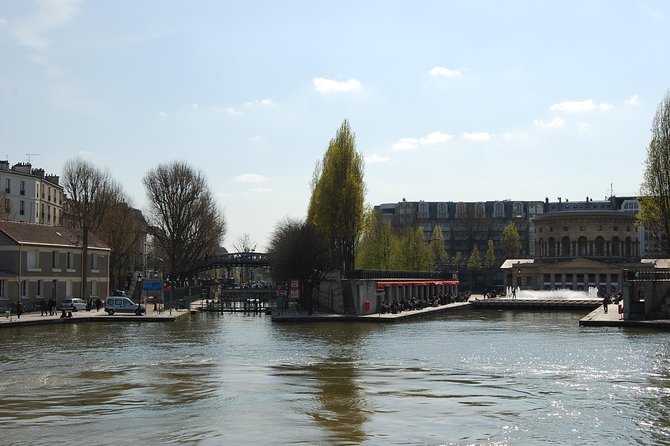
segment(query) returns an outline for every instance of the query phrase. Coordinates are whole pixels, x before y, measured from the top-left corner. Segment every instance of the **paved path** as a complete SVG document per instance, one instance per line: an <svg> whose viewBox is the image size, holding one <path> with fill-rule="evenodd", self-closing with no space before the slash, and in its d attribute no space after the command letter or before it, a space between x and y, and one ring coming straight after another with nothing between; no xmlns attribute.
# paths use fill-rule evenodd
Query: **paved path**
<svg viewBox="0 0 670 446"><path fill-rule="evenodd" d="M153 310L153 304L147 305L147 313L142 316L137 316L131 313L116 313L112 316L109 316L102 307L99 311L94 310L90 311L80 310L76 312L72 312L72 317L63 319L60 312L52 316L42 316L39 311L24 312L19 319L13 312L10 317L6 317L6 313L0 313L0 328L4 328L12 326L31 325L39 325L65 323L99 321L149 321L153 322L164 321L173 321L180 317L187 315L190 312L186 310L173 310L171 315L169 311L161 313Z"/></svg>

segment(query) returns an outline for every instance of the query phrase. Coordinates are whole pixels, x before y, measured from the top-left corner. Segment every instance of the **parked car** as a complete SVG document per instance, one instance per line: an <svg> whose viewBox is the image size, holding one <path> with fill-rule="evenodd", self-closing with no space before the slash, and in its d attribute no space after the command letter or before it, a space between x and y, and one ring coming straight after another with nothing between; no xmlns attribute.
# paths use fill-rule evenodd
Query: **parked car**
<svg viewBox="0 0 670 446"><path fill-rule="evenodd" d="M78 298L69 298L65 299L61 302L60 309L62 310L75 312L79 310L85 310L87 306L86 302L82 299Z"/></svg>
<svg viewBox="0 0 670 446"><path fill-rule="evenodd" d="M105 310L109 315L113 315L117 312L122 313L133 313L138 316L145 313L145 308L129 299L128 297L118 296L111 296L106 299L105 306Z"/></svg>

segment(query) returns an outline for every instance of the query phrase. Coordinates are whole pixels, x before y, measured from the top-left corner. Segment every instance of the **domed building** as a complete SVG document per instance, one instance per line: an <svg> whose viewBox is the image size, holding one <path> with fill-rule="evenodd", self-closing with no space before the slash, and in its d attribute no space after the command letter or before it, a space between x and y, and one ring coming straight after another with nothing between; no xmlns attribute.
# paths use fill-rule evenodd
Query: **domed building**
<svg viewBox="0 0 670 446"><path fill-rule="evenodd" d="M648 263L641 263L642 244L639 229L636 225L636 215L640 203L635 199L618 199L613 196L610 200L596 201L588 198L584 201L576 202L563 201L559 198L558 202L550 203L546 199L544 212L536 215L533 221L535 246L533 259L509 259L501 266L506 272L507 284L511 286L539 290L561 289L584 290L594 287L601 293L618 293L621 289L624 270L653 267Z"/></svg>

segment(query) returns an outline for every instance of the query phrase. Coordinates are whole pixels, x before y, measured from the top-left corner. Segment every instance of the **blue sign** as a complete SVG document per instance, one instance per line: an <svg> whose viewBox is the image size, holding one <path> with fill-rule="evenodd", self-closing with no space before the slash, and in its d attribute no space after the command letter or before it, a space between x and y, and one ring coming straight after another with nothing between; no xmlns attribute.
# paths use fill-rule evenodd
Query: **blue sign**
<svg viewBox="0 0 670 446"><path fill-rule="evenodd" d="M143 290L146 291L161 291L162 289L163 284L162 280L144 280L143 285Z"/></svg>

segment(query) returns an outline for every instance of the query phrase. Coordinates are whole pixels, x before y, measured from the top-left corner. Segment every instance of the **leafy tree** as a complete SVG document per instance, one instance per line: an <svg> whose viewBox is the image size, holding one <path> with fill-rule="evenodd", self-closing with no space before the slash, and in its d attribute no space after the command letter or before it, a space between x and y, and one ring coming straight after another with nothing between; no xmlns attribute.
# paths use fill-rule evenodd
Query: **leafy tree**
<svg viewBox="0 0 670 446"><path fill-rule="evenodd" d="M390 222L382 219L372 210L368 210L365 215L365 227L357 252L356 268L367 269L390 270L397 261L396 257L398 240L392 229Z"/></svg>
<svg viewBox="0 0 670 446"><path fill-rule="evenodd" d="M648 146L643 182L641 186L641 207L638 217L638 221L643 224L653 232L660 236L663 249L666 254L670 254L670 89L658 106L651 127L651 140Z"/></svg>
<svg viewBox="0 0 670 446"><path fill-rule="evenodd" d="M356 248L363 226L365 185L363 179L364 165L362 155L356 151L355 136L346 120L345 120L330 143L321 163L316 166L312 183L312 193L308 209L307 222L322 233L328 245L332 269L338 269L345 277L354 267Z"/></svg>
<svg viewBox="0 0 670 446"><path fill-rule="evenodd" d="M518 258L520 251L521 246L519 234L514 224L511 220L504 228L501 242L504 254L508 258Z"/></svg>
<svg viewBox="0 0 670 446"><path fill-rule="evenodd" d="M467 266L470 270L474 271L482 269L482 264L480 252L477 246L473 246L473 247L467 262Z"/></svg>
<svg viewBox="0 0 670 446"><path fill-rule="evenodd" d="M497 262L493 241L490 238L487 243L487 250L485 254L484 265L487 270L488 286L491 287L492 285L493 272L493 268L496 266Z"/></svg>
<svg viewBox="0 0 670 446"><path fill-rule="evenodd" d="M430 251L428 245L424 240L423 227L419 227L413 230L411 229L407 230L401 239L401 264L403 269L414 271L427 271L430 266Z"/></svg>
<svg viewBox="0 0 670 446"><path fill-rule="evenodd" d="M286 218L278 223L274 230L270 240L268 251L273 279L287 281L291 279L299 279L302 286L301 298L305 307L311 308L311 299L312 287L316 287L323 279L328 269L328 248L322 235L314 226L305 221Z"/></svg>
<svg viewBox="0 0 670 446"><path fill-rule="evenodd" d="M113 180L108 171L98 169L92 164L80 158L75 158L66 162L63 169L63 187L68 198L66 209L62 221L63 225L82 230L82 266L81 297L86 300L88 296L88 258L89 232L97 233L107 211L123 201L124 197L119 183Z"/></svg>
<svg viewBox="0 0 670 446"><path fill-rule="evenodd" d="M226 231L226 223L224 215L218 208L204 176L201 172L195 170L184 162L176 161L168 164L162 164L148 172L143 179L147 194L149 231L166 255L167 268L173 276L187 277L192 267L208 255L217 251Z"/></svg>
<svg viewBox="0 0 670 446"><path fill-rule="evenodd" d="M476 275L478 271L482 268L482 263L480 253L478 247L474 245L470 254L467 261L467 265L470 275L470 279L471 289L476 289Z"/></svg>
<svg viewBox="0 0 670 446"><path fill-rule="evenodd" d="M462 267L463 265L463 259L462 254L459 250L453 257L451 262L454 267L458 269Z"/></svg>
<svg viewBox="0 0 670 446"><path fill-rule="evenodd" d="M430 243L430 249L432 264L435 270L439 269L440 266L446 261L447 255L444 243L444 239L442 230L440 226L436 225L433 230Z"/></svg>

